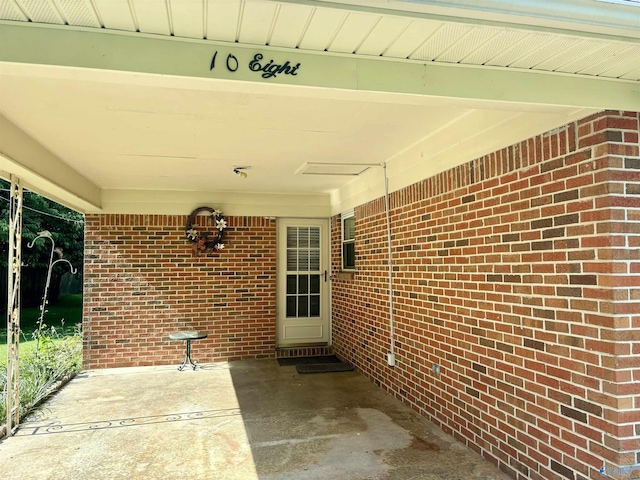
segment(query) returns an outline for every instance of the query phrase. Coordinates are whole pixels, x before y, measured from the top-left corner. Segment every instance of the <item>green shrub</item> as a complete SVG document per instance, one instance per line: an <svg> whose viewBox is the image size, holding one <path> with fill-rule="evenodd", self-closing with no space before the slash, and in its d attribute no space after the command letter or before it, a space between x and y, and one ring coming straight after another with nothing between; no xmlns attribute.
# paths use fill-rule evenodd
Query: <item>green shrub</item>
<svg viewBox="0 0 640 480"><path fill-rule="evenodd" d="M35 410L41 401L51 394L56 383L81 370L82 354L82 337L79 327L74 334L62 337L53 329L44 330L38 338L38 350L28 351L21 355L19 361L19 370L20 418L22 419ZM0 425L5 423L6 415L7 375L7 363L0 360Z"/></svg>

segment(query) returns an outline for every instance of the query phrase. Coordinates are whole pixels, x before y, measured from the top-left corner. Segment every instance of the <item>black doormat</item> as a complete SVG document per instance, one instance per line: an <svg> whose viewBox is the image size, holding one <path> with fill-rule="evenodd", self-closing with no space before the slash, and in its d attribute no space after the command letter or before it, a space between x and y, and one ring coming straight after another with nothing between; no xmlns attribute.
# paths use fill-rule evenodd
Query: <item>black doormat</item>
<svg viewBox="0 0 640 480"><path fill-rule="evenodd" d="M277 358L277 360L280 366L308 365L309 364L322 364L341 363L340 359L334 355L326 355L324 356L298 357Z"/></svg>
<svg viewBox="0 0 640 480"><path fill-rule="evenodd" d="M353 367L346 363L329 363L307 364L302 364L296 365L296 370L301 374L321 373L338 372L342 372L353 371Z"/></svg>

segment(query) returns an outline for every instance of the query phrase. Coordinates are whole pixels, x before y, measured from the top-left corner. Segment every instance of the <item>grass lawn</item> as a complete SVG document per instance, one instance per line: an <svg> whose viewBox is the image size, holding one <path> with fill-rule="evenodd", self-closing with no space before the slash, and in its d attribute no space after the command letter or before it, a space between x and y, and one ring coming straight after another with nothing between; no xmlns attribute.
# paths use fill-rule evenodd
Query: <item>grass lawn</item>
<svg viewBox="0 0 640 480"><path fill-rule="evenodd" d="M48 306L44 316L43 323L48 327L55 327L61 337L72 334L76 325L82 323L82 294L70 295L60 298L57 304ZM32 335L37 328L40 312L39 308L30 308L21 310L21 327L22 333L20 339L20 355L35 348L35 342ZM7 333L6 324L2 323L4 328L0 328L0 362L5 363L6 361L7 349L6 345L7 339Z"/></svg>

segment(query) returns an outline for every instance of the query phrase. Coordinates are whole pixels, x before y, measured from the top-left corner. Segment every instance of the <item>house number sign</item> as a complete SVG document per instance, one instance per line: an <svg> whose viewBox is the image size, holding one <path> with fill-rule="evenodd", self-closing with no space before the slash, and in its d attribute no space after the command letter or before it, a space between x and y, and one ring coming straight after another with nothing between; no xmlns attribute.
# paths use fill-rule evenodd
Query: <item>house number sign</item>
<svg viewBox="0 0 640 480"><path fill-rule="evenodd" d="M267 61L261 53L256 53L251 61L249 61L247 66L250 71L260 74L263 79L274 78L278 75L287 75L296 76L301 65L299 62L293 65L287 60L282 64L275 63L271 59ZM227 55L225 65L228 71L235 72L240 68L240 64L236 56L231 53ZM216 66L218 50L213 55L210 65L211 72Z"/></svg>

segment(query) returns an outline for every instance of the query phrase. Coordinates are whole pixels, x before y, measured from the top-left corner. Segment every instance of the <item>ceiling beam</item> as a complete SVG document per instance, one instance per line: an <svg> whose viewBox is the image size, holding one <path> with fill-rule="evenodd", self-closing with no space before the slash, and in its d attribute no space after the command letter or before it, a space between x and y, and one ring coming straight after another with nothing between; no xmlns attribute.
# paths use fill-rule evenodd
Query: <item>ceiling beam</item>
<svg viewBox="0 0 640 480"><path fill-rule="evenodd" d="M100 188L74 170L55 155L5 117L0 114L0 176L5 177L9 174L14 174L23 180L23 185L36 192L71 208L82 212L99 210L101 203L101 193Z"/></svg>
<svg viewBox="0 0 640 480"><path fill-rule="evenodd" d="M182 215L200 205L214 205L228 216L298 217L303 218L327 218L331 215L330 194L281 194L238 192L169 191L163 190L132 190L104 189L103 194L103 205L102 211L106 213Z"/></svg>
<svg viewBox="0 0 640 480"><path fill-rule="evenodd" d="M638 82L573 75L490 67L403 60L304 51L271 47L178 38L62 26L0 22L0 62L10 62L47 65L244 82L250 85L291 85L355 91L394 93L467 100L605 109L640 110L640 86Z"/></svg>

